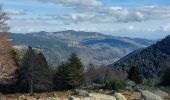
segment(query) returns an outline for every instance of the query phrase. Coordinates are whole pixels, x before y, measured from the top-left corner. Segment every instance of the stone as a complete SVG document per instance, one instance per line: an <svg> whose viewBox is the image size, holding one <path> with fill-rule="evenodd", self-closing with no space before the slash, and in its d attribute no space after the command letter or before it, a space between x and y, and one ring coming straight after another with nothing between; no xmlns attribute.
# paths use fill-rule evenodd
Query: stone
<svg viewBox="0 0 170 100"><path fill-rule="evenodd" d="M114 95L116 98L116 100L128 100L120 93L115 93Z"/></svg>
<svg viewBox="0 0 170 100"><path fill-rule="evenodd" d="M71 96L67 98L69 99L67 100L77 100L75 97Z"/></svg>
<svg viewBox="0 0 170 100"><path fill-rule="evenodd" d="M133 88L130 86L126 86L125 89L129 91L133 91Z"/></svg>
<svg viewBox="0 0 170 100"><path fill-rule="evenodd" d="M19 99L23 100L27 98L26 97L25 95L21 95L20 97L19 95Z"/></svg>
<svg viewBox="0 0 170 100"><path fill-rule="evenodd" d="M76 89L75 91L75 95L79 96L88 97L89 96L89 92L88 92L84 90Z"/></svg>
<svg viewBox="0 0 170 100"><path fill-rule="evenodd" d="M147 90L143 90L142 92L141 90L141 95L142 99L147 100L163 100L162 97L159 96Z"/></svg>
<svg viewBox="0 0 170 100"><path fill-rule="evenodd" d="M91 93L89 94L90 96L90 100L117 100L114 96L102 94L100 93Z"/></svg>
<svg viewBox="0 0 170 100"><path fill-rule="evenodd" d="M100 88L99 93L104 93L104 91L105 90L101 89Z"/></svg>
<svg viewBox="0 0 170 100"><path fill-rule="evenodd" d="M128 86L132 87L136 85L137 84L133 81L129 80L126 81L126 86Z"/></svg>
<svg viewBox="0 0 170 100"><path fill-rule="evenodd" d="M139 91L141 91L141 87L139 85L135 85L134 87L133 85L133 91L141 92Z"/></svg>
<svg viewBox="0 0 170 100"><path fill-rule="evenodd" d="M158 90L154 92L157 96L158 95L163 98L166 97L170 96L169 95L167 92L160 90Z"/></svg>

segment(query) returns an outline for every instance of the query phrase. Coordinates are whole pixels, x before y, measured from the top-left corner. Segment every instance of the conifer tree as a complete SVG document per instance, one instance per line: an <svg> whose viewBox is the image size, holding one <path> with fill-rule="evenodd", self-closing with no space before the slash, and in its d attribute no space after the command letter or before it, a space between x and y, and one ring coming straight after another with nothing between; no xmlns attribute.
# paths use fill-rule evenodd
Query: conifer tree
<svg viewBox="0 0 170 100"><path fill-rule="evenodd" d="M36 77L38 81L36 85L35 86L37 91L41 92L42 91L47 91L51 90L52 86L51 87L52 83L49 77L51 76L49 76L50 74L50 69L47 61L45 57L42 53L38 53L40 54L37 54L37 63L38 63L36 68L37 72L35 76Z"/></svg>
<svg viewBox="0 0 170 100"><path fill-rule="evenodd" d="M57 90L64 90L71 89L71 86L67 83L68 77L68 69L66 63L61 63L58 67L58 68L53 80L54 88Z"/></svg>
<svg viewBox="0 0 170 100"><path fill-rule="evenodd" d="M20 86L19 91L22 92L28 92L29 90L29 93L33 93L33 82L34 84L33 80L35 81L33 78L33 73L34 75L33 71L35 72L34 68L36 64L36 56L35 52L32 48L32 47L29 46L27 51L23 59L22 64L18 70L17 73L18 75L17 84L19 88Z"/></svg>
<svg viewBox="0 0 170 100"><path fill-rule="evenodd" d="M82 85L83 87L84 83L84 79L85 81L84 74L84 68L79 57L74 53L73 52L68 60L67 64L68 68L68 84L72 86L73 89L77 88L81 88Z"/></svg>
<svg viewBox="0 0 170 100"><path fill-rule="evenodd" d="M49 75L48 76L49 72L49 67L47 62L45 58L42 53L37 54L32 48L32 47L29 46L27 51L22 62L22 66L21 64L20 69L19 68L17 72L18 74L18 80L16 84L17 84L19 88L20 86L19 91L22 92L29 92L29 93L45 91L45 90L49 90L50 86Z"/></svg>
<svg viewBox="0 0 170 100"><path fill-rule="evenodd" d="M140 71L139 67L135 66L132 66L129 71L128 74L128 79L132 80L133 81L138 84L142 82L142 75Z"/></svg>
<svg viewBox="0 0 170 100"><path fill-rule="evenodd" d="M80 60L77 55L73 53L70 57L66 63L62 63L58 68L57 72L54 78L53 82L55 86L55 89L60 90L65 90L70 89L81 88L84 84L84 79L85 81L84 74L84 69L82 64Z"/></svg>

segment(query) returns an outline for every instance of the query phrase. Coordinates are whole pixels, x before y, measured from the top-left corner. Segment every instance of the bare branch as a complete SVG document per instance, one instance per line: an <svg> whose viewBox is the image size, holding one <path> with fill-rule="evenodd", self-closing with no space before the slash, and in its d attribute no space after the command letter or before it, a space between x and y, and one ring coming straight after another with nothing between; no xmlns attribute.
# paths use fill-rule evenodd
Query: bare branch
<svg viewBox="0 0 170 100"><path fill-rule="evenodd" d="M7 20L9 20L9 18L6 12L3 10L2 5L0 5L0 32L5 32L9 30L9 26L7 24Z"/></svg>

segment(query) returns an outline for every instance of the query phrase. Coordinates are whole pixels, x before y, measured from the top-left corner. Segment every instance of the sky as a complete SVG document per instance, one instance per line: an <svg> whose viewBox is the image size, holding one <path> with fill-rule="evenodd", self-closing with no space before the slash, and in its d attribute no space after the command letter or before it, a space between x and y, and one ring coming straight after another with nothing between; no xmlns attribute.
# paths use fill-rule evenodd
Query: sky
<svg viewBox="0 0 170 100"><path fill-rule="evenodd" d="M170 34L170 0L0 0L0 4L3 5L3 9L6 11L10 18L8 22L10 28L10 32L19 33L24 33L44 31L53 32L57 31L70 30L83 31L94 32L98 32L109 35L125 37L141 38L154 39L159 39L164 37Z"/></svg>

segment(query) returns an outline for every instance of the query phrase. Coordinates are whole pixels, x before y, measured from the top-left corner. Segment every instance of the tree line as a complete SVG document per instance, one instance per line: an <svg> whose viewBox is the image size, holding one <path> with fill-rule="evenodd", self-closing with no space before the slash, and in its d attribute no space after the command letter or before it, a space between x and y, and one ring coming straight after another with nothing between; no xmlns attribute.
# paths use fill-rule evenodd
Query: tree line
<svg viewBox="0 0 170 100"><path fill-rule="evenodd" d="M114 72L106 66L102 65L100 66L96 66L92 64L89 64L89 65L85 67L82 63L80 58L74 53L71 54L67 61L63 62L59 65L58 64L57 69L51 69L45 57L42 53L35 51L30 45L24 55L21 51L17 50L13 50L13 55L10 56L15 59L15 64L16 62L17 67L14 74L12 79L13 81L8 83L8 84L0 84L1 92L8 93L14 93L19 92L24 93L45 92L51 91L76 89L85 88L93 88L93 89L98 86L97 85L101 86L98 88L104 87L107 81L112 79L115 76L116 72ZM120 73L119 76L123 81L125 77L122 72L122 77Z"/></svg>
<svg viewBox="0 0 170 100"><path fill-rule="evenodd" d="M121 70L113 70L108 67L103 65L99 66L95 66L95 65L91 63L87 66L83 65L80 58L74 53L71 54L67 61L63 62L59 65L58 64L57 69L51 69L45 57L42 53L36 51L30 46L28 46L28 50L24 54L20 51L16 49L13 49L8 38L8 33L4 32L9 29L6 22L9 18L6 14L7 13L3 12L2 7L0 7L0 92L7 93L15 93L22 92L26 93L43 92L59 90L67 90L81 88L87 88L92 89L97 88L114 89L116 90L125 88L125 83L124 83L127 78L133 81L138 84L142 83L143 79L143 74L142 76L141 71L137 65L132 65L128 72L129 73L126 73ZM170 81L169 77L170 73L169 67L167 67L163 73L164 73L162 76L161 85L169 85L170 87Z"/></svg>

